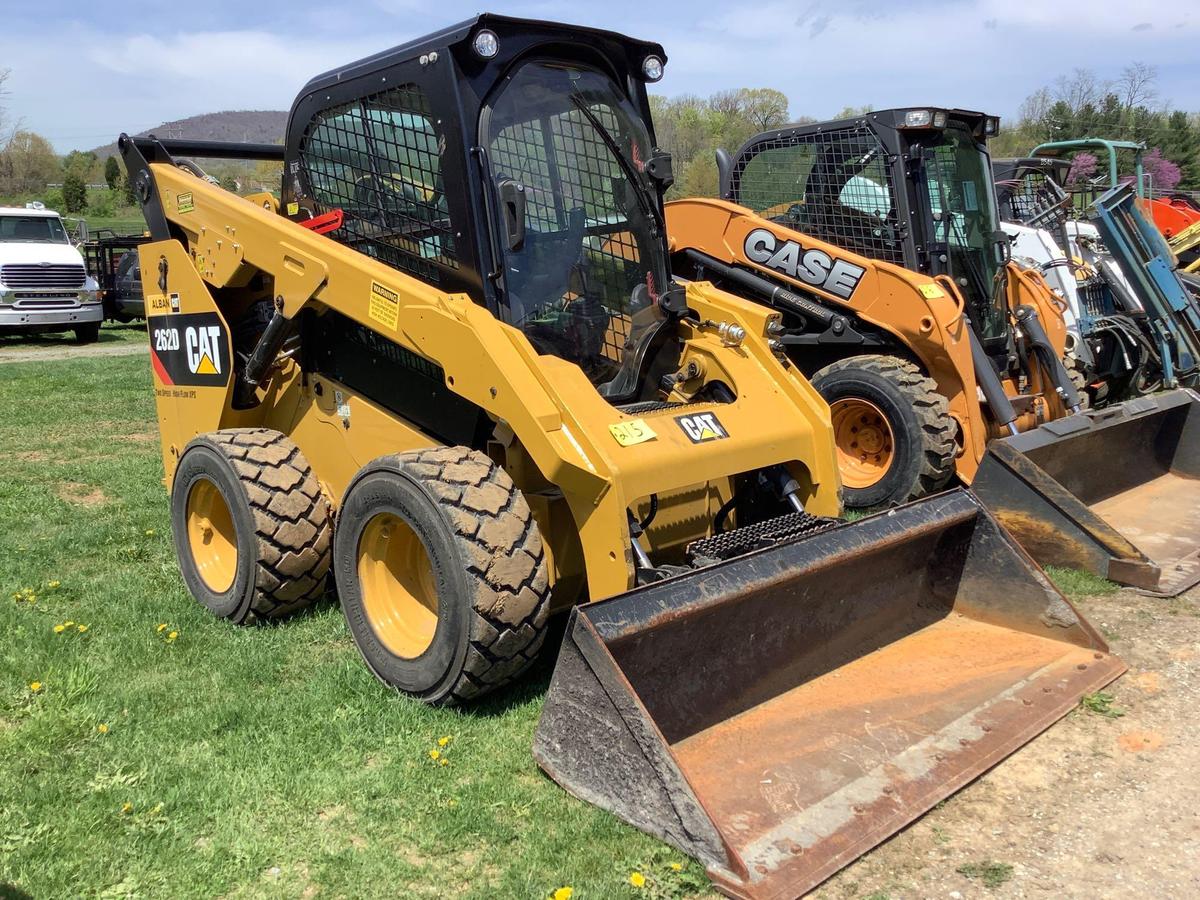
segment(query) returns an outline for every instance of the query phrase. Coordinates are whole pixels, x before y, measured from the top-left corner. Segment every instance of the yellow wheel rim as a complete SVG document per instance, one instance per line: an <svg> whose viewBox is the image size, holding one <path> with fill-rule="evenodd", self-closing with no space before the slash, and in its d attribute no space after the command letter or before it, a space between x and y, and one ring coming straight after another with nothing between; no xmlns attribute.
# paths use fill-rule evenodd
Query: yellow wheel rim
<svg viewBox="0 0 1200 900"><path fill-rule="evenodd" d="M887 419L877 406L861 398L844 398L831 403L831 415L842 481L846 487L860 489L874 486L884 477L892 465L895 453L893 432Z"/></svg>
<svg viewBox="0 0 1200 900"><path fill-rule="evenodd" d="M238 557L236 533L230 509L216 485L206 478L199 478L190 488L186 505L186 523L188 542L194 563L205 585L213 592L219 594L226 592L232 585L237 571Z"/></svg>
<svg viewBox="0 0 1200 900"><path fill-rule="evenodd" d="M362 599L368 621L379 640L395 656L410 659L420 656L432 643L438 620L438 602L436 582L428 553L422 540L404 520L391 513L380 513L370 519L359 538L357 566Z"/></svg>

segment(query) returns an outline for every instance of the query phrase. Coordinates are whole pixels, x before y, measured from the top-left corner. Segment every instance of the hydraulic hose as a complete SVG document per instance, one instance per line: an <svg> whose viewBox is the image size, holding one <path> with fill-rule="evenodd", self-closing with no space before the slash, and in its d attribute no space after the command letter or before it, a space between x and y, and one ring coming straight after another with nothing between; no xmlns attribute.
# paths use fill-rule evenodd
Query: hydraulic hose
<svg viewBox="0 0 1200 900"><path fill-rule="evenodd" d="M753 292L773 306L782 307L827 326L831 324L838 314L797 294L777 285L766 279L729 265L693 249L687 249L684 254L694 263L712 271L722 278Z"/></svg>
<svg viewBox="0 0 1200 900"><path fill-rule="evenodd" d="M1031 344L1044 372L1046 372L1063 402L1073 414L1079 412L1082 402L1061 360L1055 352L1034 308L1025 304L1016 308L1015 317Z"/></svg>
<svg viewBox="0 0 1200 900"><path fill-rule="evenodd" d="M1002 385L999 377L976 335L973 326L968 321L966 329L971 350L976 379L995 420L1013 435L1019 434L1015 424L1017 414Z"/></svg>

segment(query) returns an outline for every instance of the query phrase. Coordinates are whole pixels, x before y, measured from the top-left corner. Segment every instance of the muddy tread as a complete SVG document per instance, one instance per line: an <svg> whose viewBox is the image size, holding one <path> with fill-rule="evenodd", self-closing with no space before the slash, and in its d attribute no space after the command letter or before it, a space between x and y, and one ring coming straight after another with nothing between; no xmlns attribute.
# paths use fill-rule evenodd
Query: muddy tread
<svg viewBox="0 0 1200 900"><path fill-rule="evenodd" d="M238 475L254 520L258 550L254 593L249 612L243 624L253 624L288 616L318 600L324 594L332 557L332 531L330 507L309 464L295 443L283 433L263 428L222 429L205 435L230 461Z"/></svg>
<svg viewBox="0 0 1200 900"><path fill-rule="evenodd" d="M517 678L533 663L545 638L550 602L550 591L543 542L529 506L509 475L486 455L463 447L443 447L396 455L396 466L419 481L452 529L471 588L469 599L472 614L466 660L459 677L442 703L453 704L469 701Z"/></svg>
<svg viewBox="0 0 1200 900"><path fill-rule="evenodd" d="M895 498L897 503L915 500L944 488L954 476L957 447L956 438L957 426L950 414L948 399L939 392L935 381L923 373L913 362L896 357L881 355L862 355L837 361L819 370L811 380L819 391L822 378L836 372L856 369L870 371L889 380L908 397L919 420L922 434L921 466L914 486L906 496Z"/></svg>

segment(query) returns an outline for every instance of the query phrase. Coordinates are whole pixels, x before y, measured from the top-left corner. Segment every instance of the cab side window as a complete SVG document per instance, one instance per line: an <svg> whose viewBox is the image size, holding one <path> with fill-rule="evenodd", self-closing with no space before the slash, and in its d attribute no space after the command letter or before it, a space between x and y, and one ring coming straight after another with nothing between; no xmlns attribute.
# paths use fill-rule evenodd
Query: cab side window
<svg viewBox="0 0 1200 900"><path fill-rule="evenodd" d="M318 214L342 209L345 225L329 236L371 257L431 283L439 284L443 270L459 268L452 225L446 204L442 162L445 145L435 128L426 96L417 85L408 84L319 112L308 126L301 148L301 161Z"/></svg>

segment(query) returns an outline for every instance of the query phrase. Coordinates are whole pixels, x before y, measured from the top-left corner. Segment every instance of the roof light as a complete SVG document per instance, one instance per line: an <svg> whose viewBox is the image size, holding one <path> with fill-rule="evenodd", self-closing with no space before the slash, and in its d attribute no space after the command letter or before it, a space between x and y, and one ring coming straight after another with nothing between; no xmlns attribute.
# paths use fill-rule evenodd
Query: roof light
<svg viewBox="0 0 1200 900"><path fill-rule="evenodd" d="M476 33L472 43L473 49L479 57L486 59L490 59L496 56L498 52L498 38L494 31L487 29L483 29Z"/></svg>
<svg viewBox="0 0 1200 900"><path fill-rule="evenodd" d="M909 110L905 113L904 122L904 127L915 128L928 127L932 124L933 116L932 111L927 109L920 109L918 110Z"/></svg>
<svg viewBox="0 0 1200 900"><path fill-rule="evenodd" d="M932 123L935 128L944 128L947 123L947 114L944 110L935 112L933 115Z"/></svg>
<svg viewBox="0 0 1200 900"><path fill-rule="evenodd" d="M985 120L985 134L989 136L994 136L998 134L999 130L999 121L998 117L987 117Z"/></svg>
<svg viewBox="0 0 1200 900"><path fill-rule="evenodd" d="M652 82L658 82L663 77L664 71L664 64L661 58L654 55L650 55L645 58L642 65L642 72L647 81Z"/></svg>

